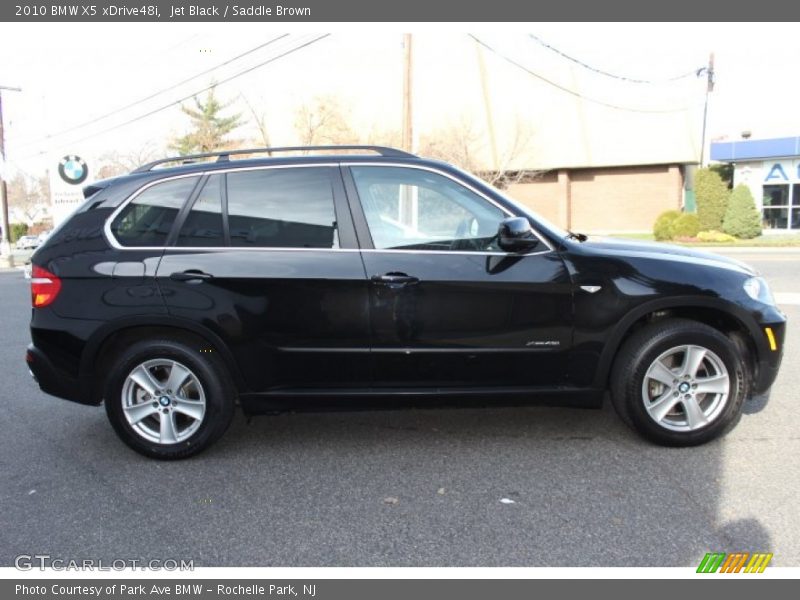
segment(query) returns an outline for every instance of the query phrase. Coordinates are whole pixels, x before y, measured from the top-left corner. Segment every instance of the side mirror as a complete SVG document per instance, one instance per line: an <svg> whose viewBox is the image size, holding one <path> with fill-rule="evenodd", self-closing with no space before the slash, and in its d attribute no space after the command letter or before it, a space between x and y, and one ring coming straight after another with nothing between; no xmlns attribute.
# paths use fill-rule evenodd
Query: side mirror
<svg viewBox="0 0 800 600"><path fill-rule="evenodd" d="M498 234L498 243L501 249L508 252L520 252L529 250L535 247L539 244L539 240L533 231L528 220L522 217L512 217L504 220L500 223Z"/></svg>

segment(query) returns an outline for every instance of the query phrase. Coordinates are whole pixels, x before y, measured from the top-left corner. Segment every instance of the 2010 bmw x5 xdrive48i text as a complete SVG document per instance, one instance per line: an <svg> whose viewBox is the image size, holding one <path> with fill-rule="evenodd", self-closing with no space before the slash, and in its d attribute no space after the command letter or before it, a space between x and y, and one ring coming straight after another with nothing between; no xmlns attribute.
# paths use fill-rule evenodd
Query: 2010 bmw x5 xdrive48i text
<svg viewBox="0 0 800 600"><path fill-rule="evenodd" d="M766 283L746 265L722 257L669 246L588 239L555 228L479 180L448 165L387 148L360 147L366 152L254 158L255 151L199 155L190 163L166 168L169 158L85 188L86 202L33 254L31 345L26 353L28 366L46 393L86 404L104 404L115 431L135 450L156 458L180 458L196 453L220 438L231 420L237 398L247 413L326 406L394 406L401 402L422 406L446 399L496 404L531 400L599 407L607 389L621 418L647 439L666 445L697 445L719 436L736 424L747 396L767 390L776 377L783 350L785 317L776 307ZM252 156L231 162L231 154Z"/></svg>

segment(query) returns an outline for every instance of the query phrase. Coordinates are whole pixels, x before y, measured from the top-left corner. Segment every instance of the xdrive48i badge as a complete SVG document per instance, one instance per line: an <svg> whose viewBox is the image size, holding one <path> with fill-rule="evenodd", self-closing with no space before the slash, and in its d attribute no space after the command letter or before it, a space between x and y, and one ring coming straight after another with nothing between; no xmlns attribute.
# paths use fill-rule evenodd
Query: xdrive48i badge
<svg viewBox="0 0 800 600"><path fill-rule="evenodd" d="M86 180L88 176L88 168L84 160L78 156L74 155L68 155L63 157L59 163L58 169L59 175L67 184L78 185Z"/></svg>

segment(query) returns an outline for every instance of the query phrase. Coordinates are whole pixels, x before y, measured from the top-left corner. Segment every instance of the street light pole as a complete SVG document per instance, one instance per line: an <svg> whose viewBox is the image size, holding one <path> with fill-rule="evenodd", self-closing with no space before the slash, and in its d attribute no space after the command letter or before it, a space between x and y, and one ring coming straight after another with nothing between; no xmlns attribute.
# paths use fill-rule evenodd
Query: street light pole
<svg viewBox="0 0 800 600"><path fill-rule="evenodd" d="M2 230L0 238L0 266L14 267L13 256L11 252L9 219L8 206L6 176L7 168L5 151L4 124L2 108L2 91L22 91L18 88L5 86L0 86L0 164L2 167L2 172L0 172L0 226Z"/></svg>

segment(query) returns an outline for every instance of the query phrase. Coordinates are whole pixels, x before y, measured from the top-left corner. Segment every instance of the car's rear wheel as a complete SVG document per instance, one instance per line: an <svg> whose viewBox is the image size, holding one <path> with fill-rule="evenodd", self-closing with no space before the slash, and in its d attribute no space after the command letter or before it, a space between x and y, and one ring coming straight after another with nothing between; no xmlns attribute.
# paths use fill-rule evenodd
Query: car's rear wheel
<svg viewBox="0 0 800 600"><path fill-rule="evenodd" d="M202 353L190 343L177 340L143 340L134 344L113 361L106 384L104 399L108 417L116 432L126 444L138 452L152 458L171 459L184 458L199 453L220 438L230 424L234 410L234 391L221 360L212 353Z"/></svg>
<svg viewBox="0 0 800 600"><path fill-rule="evenodd" d="M746 392L746 381L743 358L734 343L720 331L701 323L683 319L672 319L653 323L637 331L622 347L615 363L611 384L613 405L624 421L644 437L659 444L673 446L690 446L705 443L727 432L739 421Z"/></svg>

